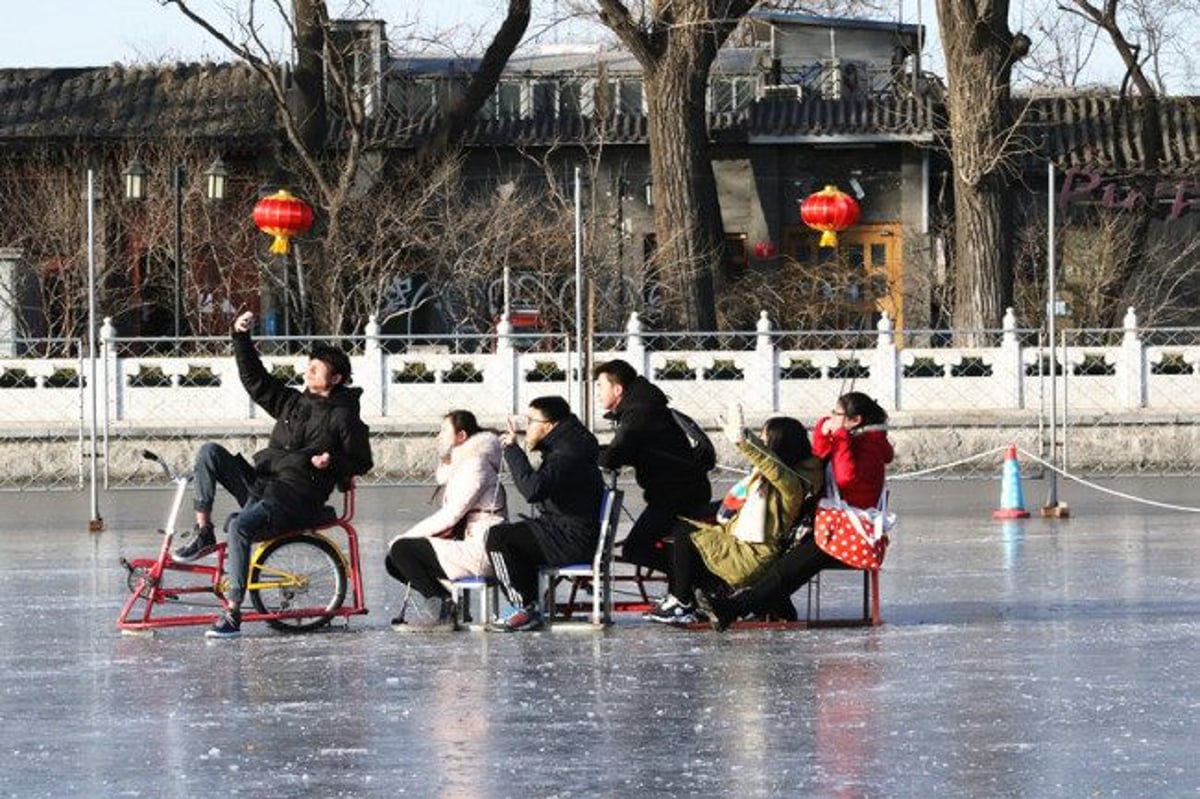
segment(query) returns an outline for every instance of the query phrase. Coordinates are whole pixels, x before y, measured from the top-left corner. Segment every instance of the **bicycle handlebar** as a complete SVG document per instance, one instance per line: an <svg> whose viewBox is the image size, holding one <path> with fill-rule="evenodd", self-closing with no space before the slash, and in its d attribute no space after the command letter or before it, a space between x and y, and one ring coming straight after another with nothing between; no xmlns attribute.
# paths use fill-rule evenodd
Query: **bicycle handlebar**
<svg viewBox="0 0 1200 799"><path fill-rule="evenodd" d="M142 458L156 463L160 466L167 478L172 480L176 478L175 474L167 463L157 454L149 450L142 450Z"/></svg>

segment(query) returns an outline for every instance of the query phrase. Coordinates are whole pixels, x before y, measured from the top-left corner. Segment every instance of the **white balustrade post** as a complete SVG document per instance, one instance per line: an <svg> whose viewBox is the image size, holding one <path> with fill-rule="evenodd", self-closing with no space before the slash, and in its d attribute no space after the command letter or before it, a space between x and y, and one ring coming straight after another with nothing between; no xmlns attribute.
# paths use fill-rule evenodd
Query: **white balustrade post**
<svg viewBox="0 0 1200 799"><path fill-rule="evenodd" d="M519 402L518 383L516 376L519 363L519 354L514 346L512 325L509 315L506 311L501 316L496 328L496 345L494 353L487 357L484 373L484 382L489 388L489 395L504 403L501 415L505 416L519 412Z"/></svg>
<svg viewBox="0 0 1200 799"><path fill-rule="evenodd" d="M870 382L875 399L886 408L900 409L899 375L900 365L899 353L896 347L892 321L885 311L877 324L877 340L870 367Z"/></svg>
<svg viewBox="0 0 1200 799"><path fill-rule="evenodd" d="M121 375L117 347L114 341L117 332L110 317L104 317L99 332L100 336L101 374L104 382L99 384L102 393L98 400L102 407L107 405L111 399L113 407L111 417L119 421L124 416L124 402L123 387L125 382ZM104 418L109 418L107 411Z"/></svg>
<svg viewBox="0 0 1200 799"><path fill-rule="evenodd" d="M642 336L643 329L638 311L632 311L625 326L626 338L626 359L639 374L646 375L649 367L646 350Z"/></svg>
<svg viewBox="0 0 1200 799"><path fill-rule="evenodd" d="M1024 384L1022 349L1017 334L1017 321L1014 308L1008 307L1002 321L1003 330L999 355L995 368L996 374L1005 396L1009 397L1009 408L1023 408Z"/></svg>
<svg viewBox="0 0 1200 799"><path fill-rule="evenodd" d="M1117 369L1122 385L1126 407L1139 408L1146 406L1147 395L1148 369L1144 344L1138 335L1138 321L1134 308L1129 306L1123 320L1124 330Z"/></svg>
<svg viewBox="0 0 1200 799"><path fill-rule="evenodd" d="M756 324L756 344L752 372L745 377L748 381L745 393L750 410L766 415L774 414L779 409L779 380L778 357L770 319L767 310L762 310Z"/></svg>
<svg viewBox="0 0 1200 799"><path fill-rule="evenodd" d="M380 343L381 327L375 314L371 314L364 329L364 352L362 368L354 368L355 372L362 375L361 383L365 396L375 398L369 401L371 411L380 416L386 416L388 409L388 395L391 383L388 377L386 360Z"/></svg>

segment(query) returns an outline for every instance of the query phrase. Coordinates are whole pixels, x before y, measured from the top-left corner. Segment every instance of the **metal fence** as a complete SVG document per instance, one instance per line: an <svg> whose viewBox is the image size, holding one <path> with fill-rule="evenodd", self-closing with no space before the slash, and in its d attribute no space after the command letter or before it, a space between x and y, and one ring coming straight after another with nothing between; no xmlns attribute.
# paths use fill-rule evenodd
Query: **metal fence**
<svg viewBox="0 0 1200 799"><path fill-rule="evenodd" d="M1052 348L1039 331L1019 328L1010 316L999 331L892 331L886 317L875 331L775 331L764 317L753 333L676 333L642 330L635 315L624 331L598 333L587 340L587 361L567 335L383 336L372 326L365 335L332 340L351 353L355 384L363 389L363 415L371 426L376 466L366 483L412 483L431 479L433 436L444 413L453 408L471 408L485 425L499 427L538 394L565 395L602 437L609 426L594 410L584 363L622 357L666 392L673 404L715 430L721 418L739 407L750 424L784 413L810 423L830 410L839 394L856 389L876 398L891 412L899 473L963 461L941 476L996 475L1002 444L1013 442L1076 472L1098 474L1196 474L1200 440L1200 329L1140 329L1132 317L1118 330L1065 330ZM177 464L187 463L201 442L216 439L236 451L251 452L264 446L270 423L242 390L227 338L160 340L120 338L106 325L95 364L81 342L10 341L0 362L0 489L80 488L89 473L94 415L98 470L107 487L155 485L159 475L140 460L142 449L153 449ZM294 337L257 340L267 369L299 387L312 340ZM722 462L740 465L731 446L722 446ZM92 370L96 375L96 413L92 414Z"/></svg>

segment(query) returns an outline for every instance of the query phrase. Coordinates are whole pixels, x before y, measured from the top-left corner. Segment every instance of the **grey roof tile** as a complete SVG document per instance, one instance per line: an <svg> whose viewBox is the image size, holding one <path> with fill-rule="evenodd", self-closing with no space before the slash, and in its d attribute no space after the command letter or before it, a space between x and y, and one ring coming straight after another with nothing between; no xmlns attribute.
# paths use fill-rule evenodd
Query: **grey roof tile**
<svg viewBox="0 0 1200 799"><path fill-rule="evenodd" d="M178 136L219 139L262 138L274 135L274 109L263 81L247 64L204 64L140 67L117 66L61 69L0 69L0 140L29 139L52 140L88 138L99 139Z"/></svg>

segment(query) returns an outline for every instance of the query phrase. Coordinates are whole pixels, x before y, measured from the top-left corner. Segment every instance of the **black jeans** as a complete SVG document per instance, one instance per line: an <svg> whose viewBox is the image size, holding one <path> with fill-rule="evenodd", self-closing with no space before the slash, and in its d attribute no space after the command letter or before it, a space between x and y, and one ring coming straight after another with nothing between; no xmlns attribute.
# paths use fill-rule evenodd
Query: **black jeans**
<svg viewBox="0 0 1200 799"><path fill-rule="evenodd" d="M535 604L537 600L537 582L539 567L546 562L546 556L527 522L518 522L495 525L488 531L486 547L498 581L509 601L514 605L527 606Z"/></svg>
<svg viewBox="0 0 1200 799"><path fill-rule="evenodd" d="M447 598L451 594L440 581L445 579L446 575L430 542L424 538L400 538L393 543L385 560L385 567L389 575L402 582L406 583L423 596Z"/></svg>
<svg viewBox="0 0 1200 799"><path fill-rule="evenodd" d="M670 592L677 600L689 605L694 604L695 590L699 588L705 591L719 591L728 589L728 585L708 569L695 546L690 533L680 533L675 535L672 560L673 564L669 582Z"/></svg>
<svg viewBox="0 0 1200 799"><path fill-rule="evenodd" d="M621 557L624 561L670 575L672 567L672 557L669 544L663 539L683 535L693 528L691 524L680 520L680 516L696 519L704 518L710 511L709 502L687 511L666 508L656 505L648 505L635 521L623 544Z"/></svg>
<svg viewBox="0 0 1200 799"><path fill-rule="evenodd" d="M767 613L784 602L790 603L790 596L823 569L837 566L840 562L819 548L813 535L809 533L770 565L755 583L731 597L732 607L740 615Z"/></svg>

